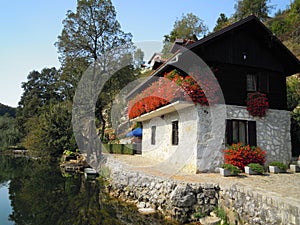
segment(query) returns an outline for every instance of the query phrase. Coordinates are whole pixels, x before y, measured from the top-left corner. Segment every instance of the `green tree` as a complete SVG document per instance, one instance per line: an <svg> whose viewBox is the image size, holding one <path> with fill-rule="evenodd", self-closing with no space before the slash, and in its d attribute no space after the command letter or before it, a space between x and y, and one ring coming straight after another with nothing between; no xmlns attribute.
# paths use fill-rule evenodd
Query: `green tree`
<svg viewBox="0 0 300 225"><path fill-rule="evenodd" d="M15 119L8 114L4 114L6 115L0 116L0 149L7 148L7 147L16 145L19 141L20 137L20 133L17 127L16 126Z"/></svg>
<svg viewBox="0 0 300 225"><path fill-rule="evenodd" d="M67 14L67 18L62 22L64 26L61 34L58 38L56 45L60 54L60 60L64 66L68 60L72 60L78 58L84 59L89 63L93 63L97 62L97 67L102 67L102 71L109 71L108 67L112 67L112 60L108 58L108 54L120 46L126 46L127 52L134 48L131 39L132 39L132 35L128 33L124 33L121 29L119 22L116 19L116 12L110 0L78 0L76 12L69 11ZM101 100L98 103L97 107L99 119L102 124L101 138L104 138L104 130L106 123L103 113L105 105ZM88 94L92 99L92 90L96 90L98 83L96 82L89 82L95 86L87 87L87 92L90 90ZM102 76L94 71L92 80L97 80L97 76ZM118 51L118 56L125 53L121 51ZM101 61L97 61L100 57ZM115 57L114 60L118 61Z"/></svg>
<svg viewBox="0 0 300 225"><path fill-rule="evenodd" d="M57 103L63 100L60 92L59 83L60 75L58 71L54 68L44 68L41 72L35 71L30 72L27 78L27 82L22 82L22 87L24 91L21 97L17 110L17 121L19 129L23 132L23 136L27 136L26 135L32 127L26 126L26 121L30 118L37 116L39 113L40 108L46 105L53 104Z"/></svg>
<svg viewBox="0 0 300 225"><path fill-rule="evenodd" d="M177 19L174 24L173 26L173 30L168 34L164 36L164 44L162 52L165 57L170 55L170 48L173 42L178 38L194 40L195 41L207 33L208 29L207 27L204 23L204 21L197 16L192 13L189 13L185 15L182 15L181 19Z"/></svg>
<svg viewBox="0 0 300 225"><path fill-rule="evenodd" d="M250 15L254 15L260 19L261 21L265 21L269 16L268 16L272 7L273 6L268 5L269 0L238 0L236 4L235 5L235 12L233 16L236 20L239 20L244 18Z"/></svg>
<svg viewBox="0 0 300 225"><path fill-rule="evenodd" d="M44 106L42 110L44 111L39 115L31 118L27 121L27 125L31 127L30 131L26 136L23 143L26 148L30 150L32 154L37 155L57 157L61 155L64 150L68 150L73 151L77 148L75 140L73 133L71 120L72 106L72 102L63 102L54 105Z"/></svg>
<svg viewBox="0 0 300 225"><path fill-rule="evenodd" d="M295 75L287 78L287 100L288 108L291 112L291 133L292 147L292 152L293 156L299 156L300 154L300 149L299 151L300 145L300 94L300 75Z"/></svg>
<svg viewBox="0 0 300 225"><path fill-rule="evenodd" d="M229 20L227 16L223 13L222 12L219 16L218 20L217 18L217 23L213 30L214 32L219 30L223 28L228 25L229 25Z"/></svg>

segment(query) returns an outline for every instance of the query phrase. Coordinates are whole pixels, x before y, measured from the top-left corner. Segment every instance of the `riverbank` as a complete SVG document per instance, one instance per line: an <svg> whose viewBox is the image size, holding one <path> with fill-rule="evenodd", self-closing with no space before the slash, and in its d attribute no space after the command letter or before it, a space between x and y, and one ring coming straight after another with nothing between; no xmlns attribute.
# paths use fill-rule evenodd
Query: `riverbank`
<svg viewBox="0 0 300 225"><path fill-rule="evenodd" d="M109 190L112 195L127 201L133 202L140 208L151 208L158 211L167 217L185 223L207 214L215 208L223 208L227 213L230 224L289 224L293 225L300 224L300 174L267 174L263 176L248 176L244 175L237 177L222 177L218 174L197 174L171 173L172 169L160 171L158 167L152 167L156 163L146 159L141 156L105 155L106 159L105 166L110 170L109 179Z"/></svg>

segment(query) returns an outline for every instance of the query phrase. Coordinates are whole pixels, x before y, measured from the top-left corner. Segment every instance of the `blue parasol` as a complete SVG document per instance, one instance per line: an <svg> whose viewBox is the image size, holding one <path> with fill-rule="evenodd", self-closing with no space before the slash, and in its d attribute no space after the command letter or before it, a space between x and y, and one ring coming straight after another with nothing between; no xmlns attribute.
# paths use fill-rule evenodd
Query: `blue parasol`
<svg viewBox="0 0 300 225"><path fill-rule="evenodd" d="M137 128L126 134L126 137L134 137L132 136L138 137L142 137L142 128L138 127L140 128Z"/></svg>

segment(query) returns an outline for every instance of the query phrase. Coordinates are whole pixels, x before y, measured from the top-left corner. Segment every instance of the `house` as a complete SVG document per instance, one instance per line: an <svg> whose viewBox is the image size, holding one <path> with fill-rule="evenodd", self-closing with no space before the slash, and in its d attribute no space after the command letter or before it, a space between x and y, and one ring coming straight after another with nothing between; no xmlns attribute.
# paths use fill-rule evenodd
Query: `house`
<svg viewBox="0 0 300 225"><path fill-rule="evenodd" d="M143 126L142 155L193 173L215 171L224 161L223 151L227 145L238 142L258 146L266 150L267 162L276 161L287 163L291 160L290 114L287 110L286 87L286 77L296 73L300 72L300 62L255 16L251 16L220 30L184 47L176 46L176 51L172 57L161 65L146 81L131 91L128 97L131 101L129 108L130 119L134 122L141 122ZM174 86L174 82L185 83L180 89L184 89L183 94ZM259 100L246 100L259 94ZM165 100L167 95L172 96L173 101ZM200 92L194 89L197 85L202 87ZM255 109L251 108L253 101L257 104ZM188 101L186 97L190 97L193 101ZM178 74L184 74L182 79ZM196 97L191 94L197 92ZM188 81L191 87L187 87ZM161 106L155 108L155 104ZM168 79L164 79L167 75Z"/></svg>
<svg viewBox="0 0 300 225"><path fill-rule="evenodd" d="M148 62L149 66L152 70L155 70L162 65L165 61L166 60L162 58L162 54L160 53L154 53Z"/></svg>

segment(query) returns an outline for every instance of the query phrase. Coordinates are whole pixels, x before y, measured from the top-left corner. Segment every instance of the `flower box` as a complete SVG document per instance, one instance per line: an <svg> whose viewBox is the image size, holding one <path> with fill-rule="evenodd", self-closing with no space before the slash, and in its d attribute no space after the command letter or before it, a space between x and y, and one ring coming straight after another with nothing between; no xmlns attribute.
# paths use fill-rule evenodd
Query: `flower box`
<svg viewBox="0 0 300 225"><path fill-rule="evenodd" d="M296 174L296 172L300 172L300 166L298 165L290 165L290 168L291 172L295 172Z"/></svg>
<svg viewBox="0 0 300 225"><path fill-rule="evenodd" d="M246 166L244 168L246 174L251 175L257 175L260 174L256 172L251 169L250 167Z"/></svg>
<svg viewBox="0 0 300 225"><path fill-rule="evenodd" d="M282 169L281 169L277 166L269 166L269 172L272 173L276 174L280 173L284 173L287 171Z"/></svg>
<svg viewBox="0 0 300 225"><path fill-rule="evenodd" d="M225 177L230 176L231 176L230 170L222 168L220 168L220 174Z"/></svg>

